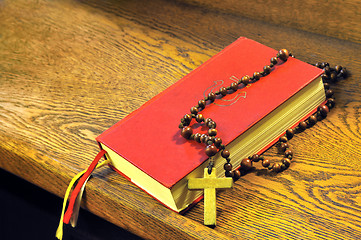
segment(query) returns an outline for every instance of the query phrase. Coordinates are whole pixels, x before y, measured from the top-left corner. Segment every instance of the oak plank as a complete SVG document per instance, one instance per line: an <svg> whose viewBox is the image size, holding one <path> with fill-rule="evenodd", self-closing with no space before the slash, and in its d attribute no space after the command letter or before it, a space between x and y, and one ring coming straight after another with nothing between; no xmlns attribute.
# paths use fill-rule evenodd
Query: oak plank
<svg viewBox="0 0 361 240"><path fill-rule="evenodd" d="M102 132L195 68L240 36L246 36L276 49L288 48L301 60L311 62L322 60L346 66L353 73L350 78L337 84L336 88L337 106L325 120L291 140L297 158L290 169L275 176L259 171L252 172L236 182L233 191L219 191L218 196L217 228L213 230L203 226L203 201L182 216L171 212L120 176L106 168L97 171L94 178L89 181L83 207L111 222L147 239L211 239L242 238L255 239L274 238L319 239L355 239L361 236L360 164L360 93L359 72L361 48L360 44L249 19L225 11L219 12L203 7L194 7L183 3L158 0L133 2L125 1L33 1L17 0L2 2L0 14L0 113L0 166L59 196L63 196L67 185L73 176L88 165L98 150L94 138ZM271 148L266 155L276 159L276 150Z"/></svg>

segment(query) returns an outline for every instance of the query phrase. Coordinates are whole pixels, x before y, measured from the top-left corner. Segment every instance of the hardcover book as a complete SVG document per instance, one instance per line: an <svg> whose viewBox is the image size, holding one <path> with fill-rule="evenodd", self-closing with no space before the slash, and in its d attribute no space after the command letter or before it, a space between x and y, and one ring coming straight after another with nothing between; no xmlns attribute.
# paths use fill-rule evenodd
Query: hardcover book
<svg viewBox="0 0 361 240"><path fill-rule="evenodd" d="M179 212L185 209L202 196L202 191L189 191L187 187L188 178L202 178L204 169L208 164L209 160L204 151L206 145L192 141L188 141L181 136L178 126L182 117L186 113L210 92L214 92L223 86L229 86L232 82L236 82L245 75L251 75L256 71L262 71L264 66L270 63L270 59L276 55L277 51L247 38L239 39L164 91L159 94L97 137L97 141L102 149L106 150L106 158L110 159L112 168L120 173L140 188L174 211ZM232 164L236 169L243 158L253 154L262 152L276 142L279 136L315 111L320 104L325 101L325 97L323 85L320 75L322 70L294 58L290 57L286 62L277 64L270 74L226 97L216 100L202 111L203 116L213 118L217 123L218 134L231 153ZM224 177L223 166L225 162L219 153L214 156L215 166L220 177ZM206 132L207 128L195 123L197 130Z"/></svg>

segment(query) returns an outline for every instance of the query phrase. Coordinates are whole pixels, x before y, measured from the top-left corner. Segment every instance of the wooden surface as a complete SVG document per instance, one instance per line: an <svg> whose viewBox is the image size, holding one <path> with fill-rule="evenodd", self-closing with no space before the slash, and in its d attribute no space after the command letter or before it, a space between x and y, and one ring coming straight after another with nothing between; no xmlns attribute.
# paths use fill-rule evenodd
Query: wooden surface
<svg viewBox="0 0 361 240"><path fill-rule="evenodd" d="M307 62L325 61L346 66L352 72L352 76L335 87L337 106L325 120L289 141L295 152L295 161L288 171L275 175L255 171L238 180L232 190L218 192L217 227L213 229L203 226L203 201L193 208L183 216L168 210L119 175L107 168L100 169L88 183L83 207L109 221L146 239L253 239L276 238L299 239L361 239L361 153L360 92L361 44L241 17L233 13L212 10L205 6L194 6L178 1L79 1L15 0L0 2L0 167L17 175L59 196L63 196L70 179L78 172L87 167L98 151L95 137L235 40L240 36L248 37L276 49L288 48L300 59ZM266 154L271 157L276 156L276 150L272 148ZM320 18L309 15L310 21L317 24ZM360 29L350 27L346 30L350 34Z"/></svg>

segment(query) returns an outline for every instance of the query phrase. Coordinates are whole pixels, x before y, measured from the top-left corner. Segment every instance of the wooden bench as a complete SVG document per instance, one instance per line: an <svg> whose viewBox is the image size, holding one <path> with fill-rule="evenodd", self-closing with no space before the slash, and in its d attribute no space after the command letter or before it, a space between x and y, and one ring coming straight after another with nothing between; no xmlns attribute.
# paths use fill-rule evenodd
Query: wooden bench
<svg viewBox="0 0 361 240"><path fill-rule="evenodd" d="M361 34L361 2L336 0L326 5L318 1L261 1L257 3L230 1L167 1L163 0L147 1L59 1L35 1L15 0L0 2L0 167L21 177L63 198L68 183L75 174L87 167L98 151L95 137L208 59L240 36L248 37L276 49L288 48L301 60L312 63L323 61L346 66L352 74L348 79L340 82L334 87L337 104L327 118L310 129L296 136L290 143L295 153L295 160L290 169L275 176L253 171L234 183L234 190L218 192L217 226L214 230L203 225L203 202L199 203L183 216L170 211L118 174L107 168L99 169L88 183L83 207L108 221L147 239L218 239L239 238L254 239L277 238L306 239L361 239L361 143L360 102ZM273 147L265 154L271 158L277 157L277 150Z"/></svg>

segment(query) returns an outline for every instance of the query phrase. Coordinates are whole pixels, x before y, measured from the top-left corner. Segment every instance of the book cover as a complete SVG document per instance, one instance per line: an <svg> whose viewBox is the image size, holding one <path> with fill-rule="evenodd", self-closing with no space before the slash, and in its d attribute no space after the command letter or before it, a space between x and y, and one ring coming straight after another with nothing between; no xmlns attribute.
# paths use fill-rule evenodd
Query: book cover
<svg viewBox="0 0 361 240"><path fill-rule="evenodd" d="M159 94L100 135L96 138L100 145L104 145L164 186L170 188L200 165L207 160L204 144L188 141L181 136L178 126L182 117L194 106L211 91L215 92L222 86L229 86L233 81L237 81L245 75L251 75L256 71L262 71L263 67L269 64L272 57L276 56L277 51L247 38L239 38L239 39L164 91ZM276 65L273 71L268 75L242 89L221 99L216 100L202 111L203 116L213 118L217 123L218 136L222 138L224 144L227 145L278 107L322 74L322 70L294 58L289 58L287 62ZM206 128L200 127L196 129L205 132Z"/></svg>

